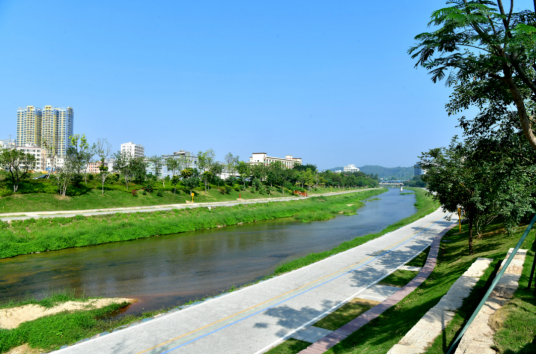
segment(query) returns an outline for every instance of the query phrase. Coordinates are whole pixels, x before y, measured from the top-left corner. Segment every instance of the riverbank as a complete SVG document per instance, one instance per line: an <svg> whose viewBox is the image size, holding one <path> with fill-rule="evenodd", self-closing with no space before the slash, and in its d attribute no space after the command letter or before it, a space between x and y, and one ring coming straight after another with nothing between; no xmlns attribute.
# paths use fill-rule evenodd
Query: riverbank
<svg viewBox="0 0 537 354"><path fill-rule="evenodd" d="M362 200L382 193L387 189L377 189L339 195L316 197L307 199L281 202L275 201L264 203L209 208L177 209L153 212L121 213L99 216L83 216L14 220L9 223L0 222L0 259L25 254L123 241L162 235L248 223L279 218L293 217L301 221L324 220L334 217L339 214L352 214L363 205Z"/></svg>
<svg viewBox="0 0 537 354"><path fill-rule="evenodd" d="M450 346L486 292L488 284L497 264L505 259L508 250L516 245L527 225L521 225L510 237L501 224L496 223L485 228L481 237L475 240L475 254L468 256L468 224L462 226L462 234L458 234L458 228L451 229L444 237L438 257L437 266L425 282L396 306L391 308L375 319L326 352L331 354L364 353L386 353L422 318L424 314L442 298L454 283L478 257L493 258L492 262L449 324L430 346L426 353L444 353ZM532 230L522 245L521 249L528 249L523 272L518 289L513 298L505 307L505 317L495 325L498 329L494 337L498 353L522 353L526 349L534 348L535 326L528 326L524 324L535 322L535 274L532 289L526 290L535 253L535 230Z"/></svg>
<svg viewBox="0 0 537 354"><path fill-rule="evenodd" d="M50 335L50 341L55 341L56 343L54 347L55 349L62 345L67 344L71 344L78 340L80 340L84 338L88 338L98 333L95 328L100 329L104 332L104 331L109 332L116 328L121 327L125 324L130 323L140 323L142 320L144 318L156 315L158 313L163 313L167 311L163 308L162 310L149 313L144 313L143 315L133 316L129 316L126 318L119 318L110 320L106 316L104 317L98 318L95 327L90 327L85 330L86 335L75 338L68 338L56 337L52 335L54 330L53 328L49 329L43 329L45 335ZM295 285L296 278L294 281L293 279L289 280L288 277L293 275L287 275L284 277L277 277L264 283L264 285L260 284L256 287L251 287L249 288L256 290L259 286L263 287L264 286L273 289L272 282L277 281L277 282L281 280L289 281ZM72 321L67 318L64 318L63 321L64 328L69 328L69 326L74 326L78 332L79 327L77 323L72 323ZM251 290L245 288L242 292L233 292L233 294L227 295L224 299L233 299L236 293L242 294L246 291L247 292ZM36 347L38 342L36 338L30 338L29 342L32 347ZM201 308L206 308L207 303L200 307L197 306L191 307L188 312L189 314L193 310ZM341 268L341 264L337 261L337 257L333 258L336 266ZM46 348L48 351L53 346L47 342L48 347L41 346L41 348ZM356 257L352 257L348 260L352 263L356 262ZM220 300L210 300L211 305ZM388 237L394 237L397 233L397 232L387 236ZM365 257L367 254L367 249L365 254L360 254L360 257ZM354 286L350 286L352 291L356 291ZM304 277L298 275L298 279L304 279ZM428 226L429 222L428 221L423 223ZM265 294L265 291L261 291L260 294ZM389 240L390 245L394 240ZM324 265L321 265L321 269L324 269ZM173 309L170 311L176 311L179 309ZM395 198L408 198L406 197L397 197ZM424 237L424 234L420 234L422 235L418 237ZM78 313L73 313L72 316L74 316ZM323 282L327 280L323 278ZM183 308L186 306L182 306L179 308ZM178 312L183 313L183 310ZM374 242L381 242L378 240ZM379 247L383 247L380 244ZM435 220L438 218L436 216ZM295 277L297 276L295 273ZM56 325L60 325L59 323ZM76 350L75 348L72 349Z"/></svg>
<svg viewBox="0 0 537 354"><path fill-rule="evenodd" d="M51 211L80 210L114 208L137 207L152 207L165 205L184 204L192 200L189 190L178 189L174 194L171 184L161 190L160 195L156 189L153 193L144 192L141 186L131 186L130 191L126 191L124 185L116 185L106 186L103 195L100 189L88 189L83 192L70 196L62 197L55 193L54 185L52 190L42 188L40 180L36 181L31 180L26 187L25 192L3 196L0 192L0 215L7 213L17 213ZM257 191L236 189L228 186L224 193L220 192L217 186L213 186L206 193L198 188L194 189L194 202L199 203L206 203L236 201L239 197L245 200L251 200L265 198L283 198L293 196L292 191L286 189L282 195L280 187L276 188L269 194L267 192L261 193ZM312 195L349 190L359 190L365 188L325 188L317 187L310 190L307 194ZM135 195L132 194L132 190L136 190ZM157 189L163 186L159 185Z"/></svg>
<svg viewBox="0 0 537 354"><path fill-rule="evenodd" d="M408 187L404 189L412 190L416 196L416 204L417 212L411 216L403 219L387 227L383 230L381 232L358 237L352 240L343 243L331 250L317 253L313 253L306 256L281 265L276 268L274 274L277 275L291 271L324 259L338 253L345 251L363 244L369 241L396 230L417 220L435 211L439 206L438 202L434 201L431 196L427 195L427 191L420 188L410 188Z"/></svg>

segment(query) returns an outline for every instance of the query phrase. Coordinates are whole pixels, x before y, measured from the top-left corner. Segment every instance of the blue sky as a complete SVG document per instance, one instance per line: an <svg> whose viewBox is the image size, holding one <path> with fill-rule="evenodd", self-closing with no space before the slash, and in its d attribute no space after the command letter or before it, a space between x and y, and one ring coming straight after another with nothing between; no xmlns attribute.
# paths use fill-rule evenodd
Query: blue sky
<svg viewBox="0 0 537 354"><path fill-rule="evenodd" d="M443 1L339 2L315 1L69 1L0 1L0 78L0 138L16 135L16 109L27 105L73 107L75 114L75 133L85 133L90 139L107 138L117 151L121 143L131 141L145 145L146 155L165 154L182 149L195 152L213 148L221 160L228 151L247 160L252 152L266 152L272 156L294 155L323 168L347 165L411 166L423 150L446 145L454 134L459 134L455 117L448 117L444 108L451 90L442 84L433 84L424 69L414 69L414 63L406 53L416 34L426 31L430 12L445 5Z"/></svg>

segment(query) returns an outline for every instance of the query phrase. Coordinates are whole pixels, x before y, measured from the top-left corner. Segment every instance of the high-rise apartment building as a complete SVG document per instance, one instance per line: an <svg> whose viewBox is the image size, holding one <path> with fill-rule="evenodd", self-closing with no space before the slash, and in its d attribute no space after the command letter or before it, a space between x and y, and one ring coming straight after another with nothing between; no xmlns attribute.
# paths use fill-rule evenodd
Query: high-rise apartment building
<svg viewBox="0 0 537 354"><path fill-rule="evenodd" d="M131 142L127 142L129 143L125 143L121 144L121 150L122 154L124 152L128 153L131 157L144 157L144 148L143 146L139 144L135 144Z"/></svg>
<svg viewBox="0 0 537 354"><path fill-rule="evenodd" d="M36 146L41 146L42 113L42 109L32 106L28 106L25 108L19 108L17 112L17 146L24 146L28 144Z"/></svg>
<svg viewBox="0 0 537 354"><path fill-rule="evenodd" d="M30 144L46 149L48 154L55 155L59 157L65 157L68 148L70 143L69 139L73 134L73 110L71 107L63 108L58 108L48 105L43 110L29 105L26 109L19 108L17 115L17 146L23 146Z"/></svg>

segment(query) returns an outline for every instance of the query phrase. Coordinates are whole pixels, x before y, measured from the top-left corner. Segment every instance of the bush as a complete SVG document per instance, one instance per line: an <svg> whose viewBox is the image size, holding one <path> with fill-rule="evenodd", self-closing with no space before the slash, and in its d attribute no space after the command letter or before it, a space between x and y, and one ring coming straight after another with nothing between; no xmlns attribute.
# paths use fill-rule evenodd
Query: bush
<svg viewBox="0 0 537 354"><path fill-rule="evenodd" d="M233 186L233 189L238 192L241 190L240 185L237 185Z"/></svg>
<svg viewBox="0 0 537 354"><path fill-rule="evenodd" d="M131 193L133 196L137 196L137 191L138 190L134 189L132 191L131 189Z"/></svg>
<svg viewBox="0 0 537 354"><path fill-rule="evenodd" d="M142 194L145 195L147 195L147 191L144 189Z"/></svg>
<svg viewBox="0 0 537 354"><path fill-rule="evenodd" d="M94 174L89 174L88 178L90 181L94 180L95 177Z"/></svg>
<svg viewBox="0 0 537 354"><path fill-rule="evenodd" d="M232 191L232 187L228 186L225 186L226 193L228 194Z"/></svg>
<svg viewBox="0 0 537 354"><path fill-rule="evenodd" d="M159 197L163 197L164 193L165 192L161 189L160 188L157 192L157 196Z"/></svg>
<svg viewBox="0 0 537 354"><path fill-rule="evenodd" d="M9 189L5 189L5 190L0 191L0 197L5 197L9 196L13 194L13 191Z"/></svg>
<svg viewBox="0 0 537 354"><path fill-rule="evenodd" d="M82 174L75 174L73 177L73 182L72 182L74 187L78 188L84 179Z"/></svg>
<svg viewBox="0 0 537 354"><path fill-rule="evenodd" d="M221 194L224 195L226 193L226 189L223 187L219 187L218 189Z"/></svg>

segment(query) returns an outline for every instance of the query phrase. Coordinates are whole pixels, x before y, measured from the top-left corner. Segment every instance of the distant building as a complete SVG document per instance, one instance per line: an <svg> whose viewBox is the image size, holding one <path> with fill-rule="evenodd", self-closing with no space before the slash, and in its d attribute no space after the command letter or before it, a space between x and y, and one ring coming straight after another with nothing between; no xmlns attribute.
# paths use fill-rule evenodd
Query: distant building
<svg viewBox="0 0 537 354"><path fill-rule="evenodd" d="M341 173L344 171L342 170L335 170L334 173Z"/></svg>
<svg viewBox="0 0 537 354"><path fill-rule="evenodd" d="M130 156L135 158L140 157L145 157L144 146L141 146L143 145L132 143L134 142L127 142L129 143L125 143L121 144L121 153L125 152L129 154Z"/></svg>
<svg viewBox="0 0 537 354"><path fill-rule="evenodd" d="M354 172L358 172L360 171L359 168L355 167L355 165L353 164L349 164L348 166L344 166L343 169L344 172L348 172L352 173Z"/></svg>
<svg viewBox="0 0 537 354"><path fill-rule="evenodd" d="M21 151L27 154L33 155L36 159L36 163L35 166L30 170L41 171L45 169L45 157L46 153L45 150L40 147L30 144L25 145L27 146L21 147L17 147L16 149Z"/></svg>
<svg viewBox="0 0 537 354"><path fill-rule="evenodd" d="M24 147L28 144L38 147L41 147L41 133L42 115L42 111L40 108L32 106L28 106L25 108L19 108L17 111L17 146Z"/></svg>
<svg viewBox="0 0 537 354"><path fill-rule="evenodd" d="M185 159L186 164L183 166L181 166L181 169L190 168L198 168L198 158L196 155L192 155L191 152L182 150L175 152L170 155L162 155L163 161L163 165L162 170L159 177L165 178L166 176L173 177L173 172L167 168L165 160L169 158L180 159L182 158ZM154 166L150 163L148 167L148 172L154 173ZM179 171L176 171L176 175Z"/></svg>
<svg viewBox="0 0 537 354"><path fill-rule="evenodd" d="M4 140L0 140L0 148L7 148L11 149L16 147L16 140L14 139L2 139Z"/></svg>
<svg viewBox="0 0 537 354"><path fill-rule="evenodd" d="M25 108L19 108L17 112L17 146L23 147L29 144L46 149L49 155L56 155L65 158L67 150L70 145L70 138L73 134L74 115L72 107L62 108L56 108L49 105L42 109L32 106L28 106Z"/></svg>
<svg viewBox="0 0 537 354"><path fill-rule="evenodd" d="M99 168L100 168L101 164L101 161L97 161L95 162L91 162L87 164L86 169L86 173L97 174L101 172ZM105 167L109 167L107 172L111 173L114 172L114 165L116 161L115 159L105 159L105 164L104 162Z"/></svg>
<svg viewBox="0 0 537 354"><path fill-rule="evenodd" d="M250 159L249 164L261 164L268 165L273 162L277 162L278 161L283 163L285 167L289 168L293 168L295 164L302 165L302 158L295 158L291 155L286 155L286 158L271 157L264 153L253 153Z"/></svg>
<svg viewBox="0 0 537 354"><path fill-rule="evenodd" d="M419 176L423 174L423 170L421 168L419 164L415 164L414 167L414 176Z"/></svg>

